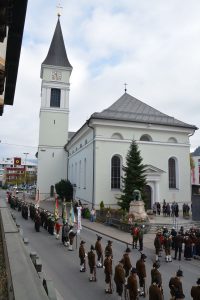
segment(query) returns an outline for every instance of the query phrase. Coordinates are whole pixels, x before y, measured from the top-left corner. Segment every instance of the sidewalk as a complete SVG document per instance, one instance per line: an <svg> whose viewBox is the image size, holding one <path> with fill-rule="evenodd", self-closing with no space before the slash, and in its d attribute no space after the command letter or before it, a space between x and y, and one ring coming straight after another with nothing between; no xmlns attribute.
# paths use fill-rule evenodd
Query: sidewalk
<svg viewBox="0 0 200 300"><path fill-rule="evenodd" d="M103 235L107 236L108 238L116 240L126 244L132 245L132 238L131 234L120 230L114 227L97 222L91 222L90 220L82 218L82 226L88 229L96 232ZM152 226L152 230L148 233L144 235L144 244L146 248L152 249L153 247L153 242L155 237L156 227L165 225L170 228L171 228L175 225L174 223L175 219L171 217L165 217L161 216L151 216L150 222ZM54 201L50 200L45 200L40 202L40 207L49 211L52 212L54 211L54 205L55 205ZM179 229L182 224L184 227L191 226L192 226L193 221L192 223L191 217L190 219L184 219L184 218L180 216L180 217L176 218L176 226L177 224ZM35 203L35 201L31 199L26 199L26 201L27 201Z"/></svg>

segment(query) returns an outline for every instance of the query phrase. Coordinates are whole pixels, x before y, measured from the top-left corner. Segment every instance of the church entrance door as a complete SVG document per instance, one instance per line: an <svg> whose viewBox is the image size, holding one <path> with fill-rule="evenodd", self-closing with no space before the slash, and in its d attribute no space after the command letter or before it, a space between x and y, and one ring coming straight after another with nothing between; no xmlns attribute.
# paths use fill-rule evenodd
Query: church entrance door
<svg viewBox="0 0 200 300"><path fill-rule="evenodd" d="M145 197L146 209L151 209L152 207L152 190L150 186L148 185L146 185L144 191Z"/></svg>

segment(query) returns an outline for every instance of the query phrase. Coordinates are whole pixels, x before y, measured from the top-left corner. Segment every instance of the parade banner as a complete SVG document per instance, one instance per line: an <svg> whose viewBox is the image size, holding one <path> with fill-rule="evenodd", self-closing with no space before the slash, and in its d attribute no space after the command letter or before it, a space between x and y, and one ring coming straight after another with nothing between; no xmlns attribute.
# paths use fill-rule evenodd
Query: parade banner
<svg viewBox="0 0 200 300"><path fill-rule="evenodd" d="M35 207L38 208L39 208L40 197L39 196L39 188L36 192L35 203Z"/></svg>
<svg viewBox="0 0 200 300"><path fill-rule="evenodd" d="M80 234L80 230L82 229L81 220L81 212L82 208L81 207L77 207L78 216L77 219L77 233Z"/></svg>
<svg viewBox="0 0 200 300"><path fill-rule="evenodd" d="M74 210L72 205L72 201L71 204L71 206L69 216L69 225L73 226L75 221Z"/></svg>
<svg viewBox="0 0 200 300"><path fill-rule="evenodd" d="M67 214L66 203L64 200L62 207L62 215L63 223L65 224L67 221Z"/></svg>
<svg viewBox="0 0 200 300"><path fill-rule="evenodd" d="M55 196L55 203L54 212L54 216L55 220L58 220L59 218L59 209L58 198L56 194Z"/></svg>

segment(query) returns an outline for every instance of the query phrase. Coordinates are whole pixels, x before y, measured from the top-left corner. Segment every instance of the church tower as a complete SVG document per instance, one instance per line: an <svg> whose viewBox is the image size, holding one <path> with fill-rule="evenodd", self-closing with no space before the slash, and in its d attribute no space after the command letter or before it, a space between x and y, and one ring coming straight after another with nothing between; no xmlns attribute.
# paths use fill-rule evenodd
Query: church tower
<svg viewBox="0 0 200 300"><path fill-rule="evenodd" d="M39 189L40 199L43 200L53 194L55 183L67 178L67 154L64 147L68 139L69 107L69 95L70 85L69 81L72 70L72 67L67 56L62 33L59 17L47 56L41 66L41 76L42 81L41 88L41 99L40 116L39 135L38 158L37 191Z"/></svg>

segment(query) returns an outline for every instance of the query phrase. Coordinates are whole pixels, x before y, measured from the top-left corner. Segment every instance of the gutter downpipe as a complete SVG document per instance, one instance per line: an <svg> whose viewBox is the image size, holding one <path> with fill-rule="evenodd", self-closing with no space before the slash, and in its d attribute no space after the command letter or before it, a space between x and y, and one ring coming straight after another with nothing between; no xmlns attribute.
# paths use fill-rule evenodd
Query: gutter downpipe
<svg viewBox="0 0 200 300"><path fill-rule="evenodd" d="M94 127L90 126L90 119L86 121L87 125L87 126L93 130L93 173L92 188L92 207L94 207L95 201L94 196L95 196L94 192L95 176L95 131Z"/></svg>

